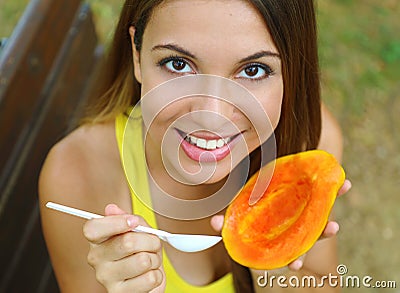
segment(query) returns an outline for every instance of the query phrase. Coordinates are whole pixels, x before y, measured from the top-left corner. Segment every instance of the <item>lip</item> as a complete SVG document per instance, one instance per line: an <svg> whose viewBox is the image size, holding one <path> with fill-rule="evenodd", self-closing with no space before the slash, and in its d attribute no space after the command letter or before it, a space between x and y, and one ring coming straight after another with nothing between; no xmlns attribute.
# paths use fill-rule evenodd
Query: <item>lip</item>
<svg viewBox="0 0 400 293"><path fill-rule="evenodd" d="M216 135L212 133L200 132L192 132L194 133L190 133L190 135L195 136L195 137L207 140L216 140L232 137L235 135L226 135L222 136ZM184 136L186 134L182 132L181 134Z"/></svg>
<svg viewBox="0 0 400 293"><path fill-rule="evenodd" d="M230 136L233 139L229 143L220 148L213 150L205 150L194 145L193 145L185 140L186 133L182 131L175 128L175 129L180 141L180 145L187 156L191 159L198 162L211 162L220 161L227 157L230 153L235 144L240 133ZM213 135L209 135L205 133L197 134L196 132L196 137L202 138L210 140L211 139L221 139L222 137L217 136Z"/></svg>

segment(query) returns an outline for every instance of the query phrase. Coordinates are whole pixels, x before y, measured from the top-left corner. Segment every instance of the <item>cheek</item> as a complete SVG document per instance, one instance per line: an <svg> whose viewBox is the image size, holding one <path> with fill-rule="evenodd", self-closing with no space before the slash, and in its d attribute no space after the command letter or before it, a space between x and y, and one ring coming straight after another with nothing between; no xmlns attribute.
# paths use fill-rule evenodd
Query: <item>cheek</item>
<svg viewBox="0 0 400 293"><path fill-rule="evenodd" d="M270 91L270 93L265 102L265 104L263 104L264 108L268 115L270 119L274 129L276 128L278 124L280 119L283 99L284 92L282 79L281 78L279 82L275 84L274 88Z"/></svg>
<svg viewBox="0 0 400 293"><path fill-rule="evenodd" d="M185 124L185 119L186 115L189 111L190 106L190 102L186 100L177 101L169 104L164 101L162 96L154 95L152 91L142 98L143 100L150 99L151 102L147 103L142 103L142 114L146 117L145 121L151 121L151 124L145 123L145 129L147 129L149 134L152 139L160 143L164 136L170 136L172 132L175 138L175 133L174 128L178 128L182 129ZM159 91L160 94L166 91Z"/></svg>
<svg viewBox="0 0 400 293"><path fill-rule="evenodd" d="M279 122L281 115L282 104L283 96L283 92L282 95L279 95L274 97L267 102L268 103L263 104L264 109L266 112L269 118L273 128L275 130Z"/></svg>
<svg viewBox="0 0 400 293"><path fill-rule="evenodd" d="M162 79L162 75L160 74L160 70L156 65L152 63L151 58L150 58L144 53L141 58L140 68L141 78L141 89L142 97L143 97L151 90L166 81Z"/></svg>
<svg viewBox="0 0 400 293"><path fill-rule="evenodd" d="M280 120L284 89L283 91L283 82L279 81L274 84L266 89L253 93L256 97L270 121L270 122L274 131Z"/></svg>

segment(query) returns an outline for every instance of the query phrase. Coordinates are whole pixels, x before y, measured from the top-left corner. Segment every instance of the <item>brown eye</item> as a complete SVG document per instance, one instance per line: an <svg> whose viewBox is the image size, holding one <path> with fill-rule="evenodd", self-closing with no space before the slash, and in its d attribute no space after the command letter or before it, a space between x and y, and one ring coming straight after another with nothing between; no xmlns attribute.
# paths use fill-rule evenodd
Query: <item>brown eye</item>
<svg viewBox="0 0 400 293"><path fill-rule="evenodd" d="M180 60L174 60L172 63L172 67L177 71L181 71L186 67L186 63L184 61Z"/></svg>
<svg viewBox="0 0 400 293"><path fill-rule="evenodd" d="M261 80L267 78L274 73L272 70L268 65L260 63L255 63L257 64L250 64L246 67L241 70L237 76L237 78L244 79L252 80L254 81Z"/></svg>
<svg viewBox="0 0 400 293"><path fill-rule="evenodd" d="M257 76L257 75L259 72L259 67L253 66L251 67L249 67L245 69L245 72L247 76L252 77Z"/></svg>
<svg viewBox="0 0 400 293"><path fill-rule="evenodd" d="M164 59L157 63L157 65L164 68L173 73L185 74L190 73L194 73L194 71L191 66L190 63L182 58L176 57L171 57Z"/></svg>

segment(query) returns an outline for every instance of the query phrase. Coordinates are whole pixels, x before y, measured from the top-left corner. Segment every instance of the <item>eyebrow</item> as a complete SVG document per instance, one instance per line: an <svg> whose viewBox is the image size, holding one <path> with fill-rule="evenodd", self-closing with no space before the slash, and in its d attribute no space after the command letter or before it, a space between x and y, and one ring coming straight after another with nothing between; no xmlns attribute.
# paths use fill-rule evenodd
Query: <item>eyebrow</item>
<svg viewBox="0 0 400 293"><path fill-rule="evenodd" d="M241 59L239 63L244 63L253 60L258 59L264 57L273 57L280 58L280 55L277 53L271 51L267 51L263 50L263 51L258 52L242 59Z"/></svg>
<svg viewBox="0 0 400 293"><path fill-rule="evenodd" d="M152 51L160 50L165 49L171 50L185 55L193 59L197 59L196 56L185 49L175 44L166 44L164 45L157 45L152 48Z"/></svg>
<svg viewBox="0 0 400 293"><path fill-rule="evenodd" d="M174 51L185 55L192 58L193 59L197 59L196 56L187 50L175 44L166 44L162 45L157 45L152 48L152 51L160 50L165 49ZM246 57L242 59L241 59L239 63L243 63L264 57L273 57L280 58L280 54L271 51L265 50L263 50Z"/></svg>

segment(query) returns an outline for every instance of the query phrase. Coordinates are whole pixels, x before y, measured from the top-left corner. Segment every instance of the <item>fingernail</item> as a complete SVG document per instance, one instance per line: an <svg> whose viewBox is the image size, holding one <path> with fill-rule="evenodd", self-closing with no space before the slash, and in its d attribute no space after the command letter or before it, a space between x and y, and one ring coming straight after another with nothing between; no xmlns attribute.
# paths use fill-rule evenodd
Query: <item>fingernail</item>
<svg viewBox="0 0 400 293"><path fill-rule="evenodd" d="M352 186L352 185L351 181L346 179L347 183L349 187L350 190Z"/></svg>
<svg viewBox="0 0 400 293"><path fill-rule="evenodd" d="M301 260L297 260L293 262L292 267L293 270L297 271L301 269L303 265L303 262Z"/></svg>
<svg viewBox="0 0 400 293"><path fill-rule="evenodd" d="M129 216L127 219L127 223L129 227L136 227L138 225L138 221L137 217L133 216Z"/></svg>
<svg viewBox="0 0 400 293"><path fill-rule="evenodd" d="M339 229L339 224L336 222L333 221L328 223L327 228L324 232L323 235L324 238L332 237L336 235L338 233Z"/></svg>
<svg viewBox="0 0 400 293"><path fill-rule="evenodd" d="M338 232L340 228L338 223L334 222L332 224L332 228L334 232L334 234L338 233Z"/></svg>
<svg viewBox="0 0 400 293"><path fill-rule="evenodd" d="M217 225L221 225L222 227L224 219L224 216L221 215L217 215L212 218L212 222Z"/></svg>

